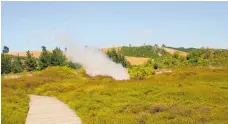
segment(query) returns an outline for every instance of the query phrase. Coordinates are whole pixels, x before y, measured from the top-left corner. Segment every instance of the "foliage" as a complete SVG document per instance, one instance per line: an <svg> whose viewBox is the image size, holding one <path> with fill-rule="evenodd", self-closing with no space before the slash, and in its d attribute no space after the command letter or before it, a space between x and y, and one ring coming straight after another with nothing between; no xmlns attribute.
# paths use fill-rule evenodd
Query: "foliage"
<svg viewBox="0 0 228 124"><path fill-rule="evenodd" d="M190 48L178 47L179 48L164 46L167 48L169 48L181 51L186 52L193 51L191 50L196 50L198 48Z"/></svg>
<svg viewBox="0 0 228 124"><path fill-rule="evenodd" d="M28 96L25 94L33 94L51 96L55 97L67 104L73 110L77 113L82 120L83 123L88 124L92 123L96 124L105 123L111 124L128 123L134 124L145 123L187 123L191 124L198 123L228 123L228 109L227 111L228 94L227 90L228 86L228 72L227 68L216 69L212 69L204 67L199 68L194 66L190 67L181 67L173 70L173 73L167 74L152 75L151 77L144 80L130 80L126 81L108 80L101 80L101 78L90 79L74 72L79 72L65 67L49 67L40 72L32 72L32 76L23 76L17 79L6 79L2 78L2 123L8 124L24 123L26 118L26 113L28 110ZM79 73L83 72L81 68Z"/></svg>
<svg viewBox="0 0 228 124"><path fill-rule="evenodd" d="M20 56L19 58L19 54L17 57L15 57L12 63L12 72L15 73L19 73L23 71L23 66Z"/></svg>
<svg viewBox="0 0 228 124"><path fill-rule="evenodd" d="M114 62L122 64L123 67L127 67L130 66L130 63L126 60L124 56L119 53L118 54L114 48L111 50L107 50L109 51L105 54L107 54L109 58L111 58Z"/></svg>
<svg viewBox="0 0 228 124"><path fill-rule="evenodd" d="M46 68L51 65L51 56L52 54L51 53L47 51L45 46L42 46L42 51L39 58L39 68L42 70Z"/></svg>
<svg viewBox="0 0 228 124"><path fill-rule="evenodd" d="M170 68L174 67L187 66L188 64L186 58L182 56L178 56L180 55L177 53L176 53L172 56L168 56L170 55L166 56L166 55L159 58L154 59L154 60L156 64L155 68L157 66L160 68L168 68L172 67Z"/></svg>
<svg viewBox="0 0 228 124"><path fill-rule="evenodd" d="M147 78L154 74L154 72L155 72L153 67L147 66L137 65L139 66L134 66L130 68L128 68L128 72L131 78L138 79L142 79Z"/></svg>
<svg viewBox="0 0 228 124"><path fill-rule="evenodd" d="M6 74L11 72L11 57L9 55L2 53L1 56L1 74L7 73Z"/></svg>
<svg viewBox="0 0 228 124"><path fill-rule="evenodd" d="M16 89L4 87L2 84L2 94L1 98L2 102L1 107L2 105L1 114L1 118L2 116L1 123L4 124L25 124L25 120L27 115L27 113L29 109L29 98L25 91L25 90L20 89Z"/></svg>
<svg viewBox="0 0 228 124"><path fill-rule="evenodd" d="M157 58L164 55L169 55L164 49L160 48L159 47L155 45L156 46L144 45L146 46L132 47L127 47L125 46L121 48L121 52L122 52L124 56L142 57Z"/></svg>
<svg viewBox="0 0 228 124"><path fill-rule="evenodd" d="M36 58L34 58L32 54L31 55L30 51L28 51L26 52L26 56L25 63L27 72L28 71L33 71L37 70L38 65L37 64Z"/></svg>
<svg viewBox="0 0 228 124"><path fill-rule="evenodd" d="M9 48L6 46L4 46L3 49L3 53L8 53L9 52Z"/></svg>
<svg viewBox="0 0 228 124"><path fill-rule="evenodd" d="M202 48L200 49L195 49L190 51L187 57L187 61L188 60L190 64L194 64L197 65L195 64L205 65L209 65L214 64L212 65L216 65L218 64L212 62L216 60L219 61L227 60L228 58L228 50L218 49L214 49Z"/></svg>
<svg viewBox="0 0 228 124"><path fill-rule="evenodd" d="M51 60L51 65L54 66L63 66L67 65L67 59L63 52L62 52L60 48L56 48L52 51Z"/></svg>
<svg viewBox="0 0 228 124"><path fill-rule="evenodd" d="M75 63L71 61L69 61L67 65L69 67L73 69L77 69L81 68L81 65L77 63Z"/></svg>
<svg viewBox="0 0 228 124"><path fill-rule="evenodd" d="M142 65L138 65L134 66L128 68L128 72L131 78L136 79L142 79L147 78L155 74L154 66L155 64L153 60L151 58L149 61Z"/></svg>
<svg viewBox="0 0 228 124"><path fill-rule="evenodd" d="M67 66L73 69L77 69L81 67L82 66L77 63L74 63L70 61L67 62L67 60L65 56L62 51L58 48L57 47L54 51L53 49L53 54L47 50L45 46L42 46L42 51L40 57L38 58L33 57L33 55L29 52L31 51L27 51L26 56L17 56L5 54L2 53L2 61L1 66L2 70L1 74L6 74L12 72L17 73L25 71L29 71L42 70L50 66Z"/></svg>

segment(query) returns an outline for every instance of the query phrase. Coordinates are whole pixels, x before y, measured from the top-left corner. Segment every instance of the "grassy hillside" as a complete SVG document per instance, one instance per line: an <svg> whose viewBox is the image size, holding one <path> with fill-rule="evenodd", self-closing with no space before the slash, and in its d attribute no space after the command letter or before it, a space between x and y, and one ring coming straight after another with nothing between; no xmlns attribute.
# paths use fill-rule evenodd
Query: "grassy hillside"
<svg viewBox="0 0 228 124"><path fill-rule="evenodd" d="M141 57L157 58L160 56L169 54L164 50L158 47L148 45L146 46L130 47L125 47L127 46L122 47L121 50L122 54L126 56Z"/></svg>
<svg viewBox="0 0 228 124"><path fill-rule="evenodd" d="M149 124L154 123L167 123L171 124L182 123L187 123L191 124L196 123L214 123L224 124L228 123L228 90L228 72L227 68L219 69L214 69L203 67L202 68L196 67L187 67L176 69L172 69L173 73L154 75L147 79L141 80L116 81L107 77L89 77L85 75L83 70L72 70L65 67L50 67L40 72L33 72L31 76L26 76L26 73L17 79L7 79L2 77L2 123L7 124L24 124L29 101L27 94L34 94L52 96L56 97L70 106L80 117L85 124L89 124L93 123L98 124L102 124L106 123L111 124L124 124L128 123L135 124L141 124L145 123Z"/></svg>

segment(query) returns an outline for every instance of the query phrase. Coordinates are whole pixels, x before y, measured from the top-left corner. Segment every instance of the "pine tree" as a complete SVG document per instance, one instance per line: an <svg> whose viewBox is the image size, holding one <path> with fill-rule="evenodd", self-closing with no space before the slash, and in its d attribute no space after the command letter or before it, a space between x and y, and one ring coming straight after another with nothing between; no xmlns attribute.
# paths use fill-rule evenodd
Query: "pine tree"
<svg viewBox="0 0 228 124"><path fill-rule="evenodd" d="M17 73L19 73L23 71L23 66L20 58L19 55L15 57L12 63L12 72Z"/></svg>
<svg viewBox="0 0 228 124"><path fill-rule="evenodd" d="M41 54L39 58L39 67L41 70L46 68L51 65L51 53L47 51L45 46L42 46L42 50Z"/></svg>
<svg viewBox="0 0 228 124"><path fill-rule="evenodd" d="M9 52L9 48L6 46L4 46L3 49L3 53L8 53Z"/></svg>
<svg viewBox="0 0 228 124"><path fill-rule="evenodd" d="M6 74L11 72L11 57L9 55L2 53L1 56L1 74Z"/></svg>
<svg viewBox="0 0 228 124"><path fill-rule="evenodd" d="M37 69L37 62L35 58L34 58L30 52L31 51L27 51L26 56L27 56L25 60L25 63L27 71L33 71Z"/></svg>
<svg viewBox="0 0 228 124"><path fill-rule="evenodd" d="M61 48L57 48L53 50L51 57L51 65L54 66L63 66L67 65L67 59L63 52L59 49Z"/></svg>
<svg viewBox="0 0 228 124"><path fill-rule="evenodd" d="M115 61L114 62L122 64L123 67L127 67L130 66L130 63L126 60L124 56L119 53L118 54L114 48L112 50L107 52L108 57L111 59L113 60L111 61Z"/></svg>

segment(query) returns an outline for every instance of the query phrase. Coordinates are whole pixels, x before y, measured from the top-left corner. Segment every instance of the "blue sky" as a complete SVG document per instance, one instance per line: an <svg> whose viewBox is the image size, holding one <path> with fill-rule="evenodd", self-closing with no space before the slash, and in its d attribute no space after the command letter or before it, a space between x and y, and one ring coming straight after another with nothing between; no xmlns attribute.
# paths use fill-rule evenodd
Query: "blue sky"
<svg viewBox="0 0 228 124"><path fill-rule="evenodd" d="M2 47L5 45L9 47L11 51L40 50L42 45L46 46L48 49L52 49L58 46L63 47L57 42L62 34L67 34L73 42L80 42L84 45L99 47L108 47L126 45L143 45L143 43L150 44L164 44L168 46L179 47L197 47L228 48L228 2L2 2Z"/></svg>

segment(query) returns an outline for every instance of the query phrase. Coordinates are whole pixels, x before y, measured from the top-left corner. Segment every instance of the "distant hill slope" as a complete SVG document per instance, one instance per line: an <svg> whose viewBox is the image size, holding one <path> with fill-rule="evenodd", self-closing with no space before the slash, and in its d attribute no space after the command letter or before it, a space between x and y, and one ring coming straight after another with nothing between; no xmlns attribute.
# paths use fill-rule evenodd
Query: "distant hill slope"
<svg viewBox="0 0 228 124"><path fill-rule="evenodd" d="M191 52L189 51L200 49L198 48L190 48L178 47L179 48L171 47L167 47L165 48L169 48L181 51L186 52Z"/></svg>
<svg viewBox="0 0 228 124"><path fill-rule="evenodd" d="M160 47L156 46L146 45L144 46L138 46L128 47L126 46L122 47L121 51L123 55L128 56L139 57L154 58L159 58L161 56L165 55L169 55L169 53L165 51L165 50Z"/></svg>
<svg viewBox="0 0 228 124"><path fill-rule="evenodd" d="M17 56L17 55L22 56L26 56L26 52L9 52L8 54L10 55ZM38 58L40 55L41 51L30 51L30 52L34 57Z"/></svg>
<svg viewBox="0 0 228 124"><path fill-rule="evenodd" d="M125 56L125 58L126 58L128 62L130 62L131 65L138 65L146 63L150 58L142 57L135 57Z"/></svg>
<svg viewBox="0 0 228 124"><path fill-rule="evenodd" d="M186 56L185 57L189 54L186 52L175 49L166 47L164 47L164 50L171 54L172 55L176 52L180 52L178 53L182 56Z"/></svg>

